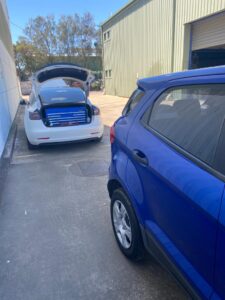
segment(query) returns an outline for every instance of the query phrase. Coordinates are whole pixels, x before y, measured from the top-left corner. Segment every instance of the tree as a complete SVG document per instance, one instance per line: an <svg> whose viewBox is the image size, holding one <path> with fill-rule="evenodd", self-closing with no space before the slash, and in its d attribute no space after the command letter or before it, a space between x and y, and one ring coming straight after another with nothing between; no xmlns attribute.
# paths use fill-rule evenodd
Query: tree
<svg viewBox="0 0 225 300"><path fill-rule="evenodd" d="M95 55L101 57L102 55L102 32L101 27L99 27L96 32L96 38L94 43L95 51Z"/></svg>
<svg viewBox="0 0 225 300"><path fill-rule="evenodd" d="M51 57L57 53L57 46L56 33L57 29L56 22L54 16L47 16L45 17L39 16L34 19L30 19L27 25L24 30L24 32L30 44L37 48L40 52L44 53L51 58Z"/></svg>
<svg viewBox="0 0 225 300"><path fill-rule="evenodd" d="M27 79L31 74L34 70L38 69L44 62L44 55L35 47L31 44L25 39L24 38L20 38L14 46L15 59L17 71L19 76L21 80L27 80Z"/></svg>
<svg viewBox="0 0 225 300"><path fill-rule="evenodd" d="M78 37L80 29L79 30L80 22L80 17L76 14L73 16L62 16L59 20L58 24L57 25L57 38L58 54L61 55L69 56L73 56L78 54Z"/></svg>
<svg viewBox="0 0 225 300"><path fill-rule="evenodd" d="M95 54L95 45L99 45L99 37L94 20L93 16L89 13L85 13L82 17L76 14L72 16L62 16L59 21L57 25L57 33L58 53L61 55L65 55L69 57L76 56L80 56L83 60L83 64L86 65L86 58L91 55Z"/></svg>
<svg viewBox="0 0 225 300"><path fill-rule="evenodd" d="M68 62L75 63L87 68L91 68L95 71L100 71L102 62L101 61L101 34L95 23L93 16L89 13L86 13L81 16L77 14L65 16L61 16L56 22L55 16L39 16L33 19L30 19L24 30L25 37L21 37L14 47L15 51L17 69L21 79L26 77L42 65L55 62Z"/></svg>
<svg viewBox="0 0 225 300"><path fill-rule="evenodd" d="M79 41L79 48L80 54L85 60L86 56L88 56L92 55L93 51L93 46L97 35L96 31L96 27L93 16L89 13L85 13L80 19L80 30L78 39Z"/></svg>

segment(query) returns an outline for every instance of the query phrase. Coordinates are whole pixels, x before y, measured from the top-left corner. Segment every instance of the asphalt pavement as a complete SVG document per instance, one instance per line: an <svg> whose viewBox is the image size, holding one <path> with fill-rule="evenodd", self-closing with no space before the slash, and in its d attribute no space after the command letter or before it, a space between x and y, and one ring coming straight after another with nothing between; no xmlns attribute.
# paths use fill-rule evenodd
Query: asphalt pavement
<svg viewBox="0 0 225 300"><path fill-rule="evenodd" d="M5 173L0 192L0 300L39 300L122 299L187 299L186 295L169 274L153 259L149 256L143 263L132 263L123 256L116 245L111 226L109 208L109 199L106 187L108 168L110 158L109 127L105 125L105 134L101 143L93 142L46 147L33 151L28 150L23 125L23 108L21 108L17 123L17 132L14 148L8 169ZM108 106L106 101L103 106ZM109 111L113 110L110 105Z"/></svg>

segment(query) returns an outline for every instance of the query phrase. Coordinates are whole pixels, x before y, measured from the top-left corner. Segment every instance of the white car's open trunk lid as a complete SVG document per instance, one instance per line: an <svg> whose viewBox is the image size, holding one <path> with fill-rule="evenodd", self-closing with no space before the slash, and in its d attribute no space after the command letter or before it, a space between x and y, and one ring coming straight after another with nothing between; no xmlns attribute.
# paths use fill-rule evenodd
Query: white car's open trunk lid
<svg viewBox="0 0 225 300"><path fill-rule="evenodd" d="M70 126L86 124L91 122L92 114L91 107L88 102L88 96L91 82L95 79L89 70L70 64L60 63L44 67L34 74L32 80L32 85L33 93L38 100L36 108L41 112L42 119L45 125L49 127L62 126ZM60 97L58 97L56 103L45 103L46 93L51 93L52 88L60 89L63 91L63 89L68 92L64 96L69 93L69 88L80 88L85 92L83 100L74 98L74 103L65 99L60 102ZM51 88L50 90L45 88Z"/></svg>
<svg viewBox="0 0 225 300"><path fill-rule="evenodd" d="M35 88L37 93L41 86L48 81L55 79L64 79L73 80L80 84L81 87L85 92L88 97L91 82L94 80L94 77L89 70L82 68L72 64L65 64L61 63L63 64L55 64L44 67L38 71L33 75L33 85ZM60 80L58 80L58 81L60 85Z"/></svg>

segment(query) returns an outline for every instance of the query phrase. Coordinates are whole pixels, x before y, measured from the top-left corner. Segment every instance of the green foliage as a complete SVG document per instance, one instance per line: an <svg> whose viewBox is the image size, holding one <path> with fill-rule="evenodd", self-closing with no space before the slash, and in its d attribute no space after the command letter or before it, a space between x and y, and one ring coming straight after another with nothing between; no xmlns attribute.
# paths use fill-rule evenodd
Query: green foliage
<svg viewBox="0 0 225 300"><path fill-rule="evenodd" d="M33 71L37 69L46 62L45 57L44 57L42 52L31 44L30 44L24 39L20 38L14 46L15 59L17 71L19 76L21 80L26 80L30 76Z"/></svg>
<svg viewBox="0 0 225 300"><path fill-rule="evenodd" d="M58 62L67 62L74 63L94 71L102 71L102 57L101 34L100 30L95 24L93 16L89 13L85 13L84 15L80 16L77 14L66 16L62 16L56 21L55 16L39 16L33 19L30 19L24 30L25 37L21 37L14 46L16 64L17 70L21 80L25 80L34 72L42 66L46 64Z"/></svg>

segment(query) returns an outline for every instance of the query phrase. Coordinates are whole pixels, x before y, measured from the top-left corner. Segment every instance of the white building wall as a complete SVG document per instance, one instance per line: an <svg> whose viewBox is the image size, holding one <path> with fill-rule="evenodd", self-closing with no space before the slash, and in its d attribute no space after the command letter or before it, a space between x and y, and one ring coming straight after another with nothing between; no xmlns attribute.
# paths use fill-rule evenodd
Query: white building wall
<svg viewBox="0 0 225 300"><path fill-rule="evenodd" d="M16 74L16 70L14 60L12 56L12 52L9 52L9 45L6 46L4 43L5 39L5 36L3 37L0 30L0 156L1 156L10 128L15 116L18 106L18 102L21 97L18 86L18 82ZM7 10L4 0L0 0L0 5L2 8L0 18L5 18L8 26L9 26ZM3 34L5 35L5 30ZM9 27L8 30L9 33Z"/></svg>
<svg viewBox="0 0 225 300"><path fill-rule="evenodd" d="M8 20L9 21L8 11L6 3L6 0L0 0L0 4L1 4L4 11L4 13L6 17L6 19L8 23L9 24Z"/></svg>

